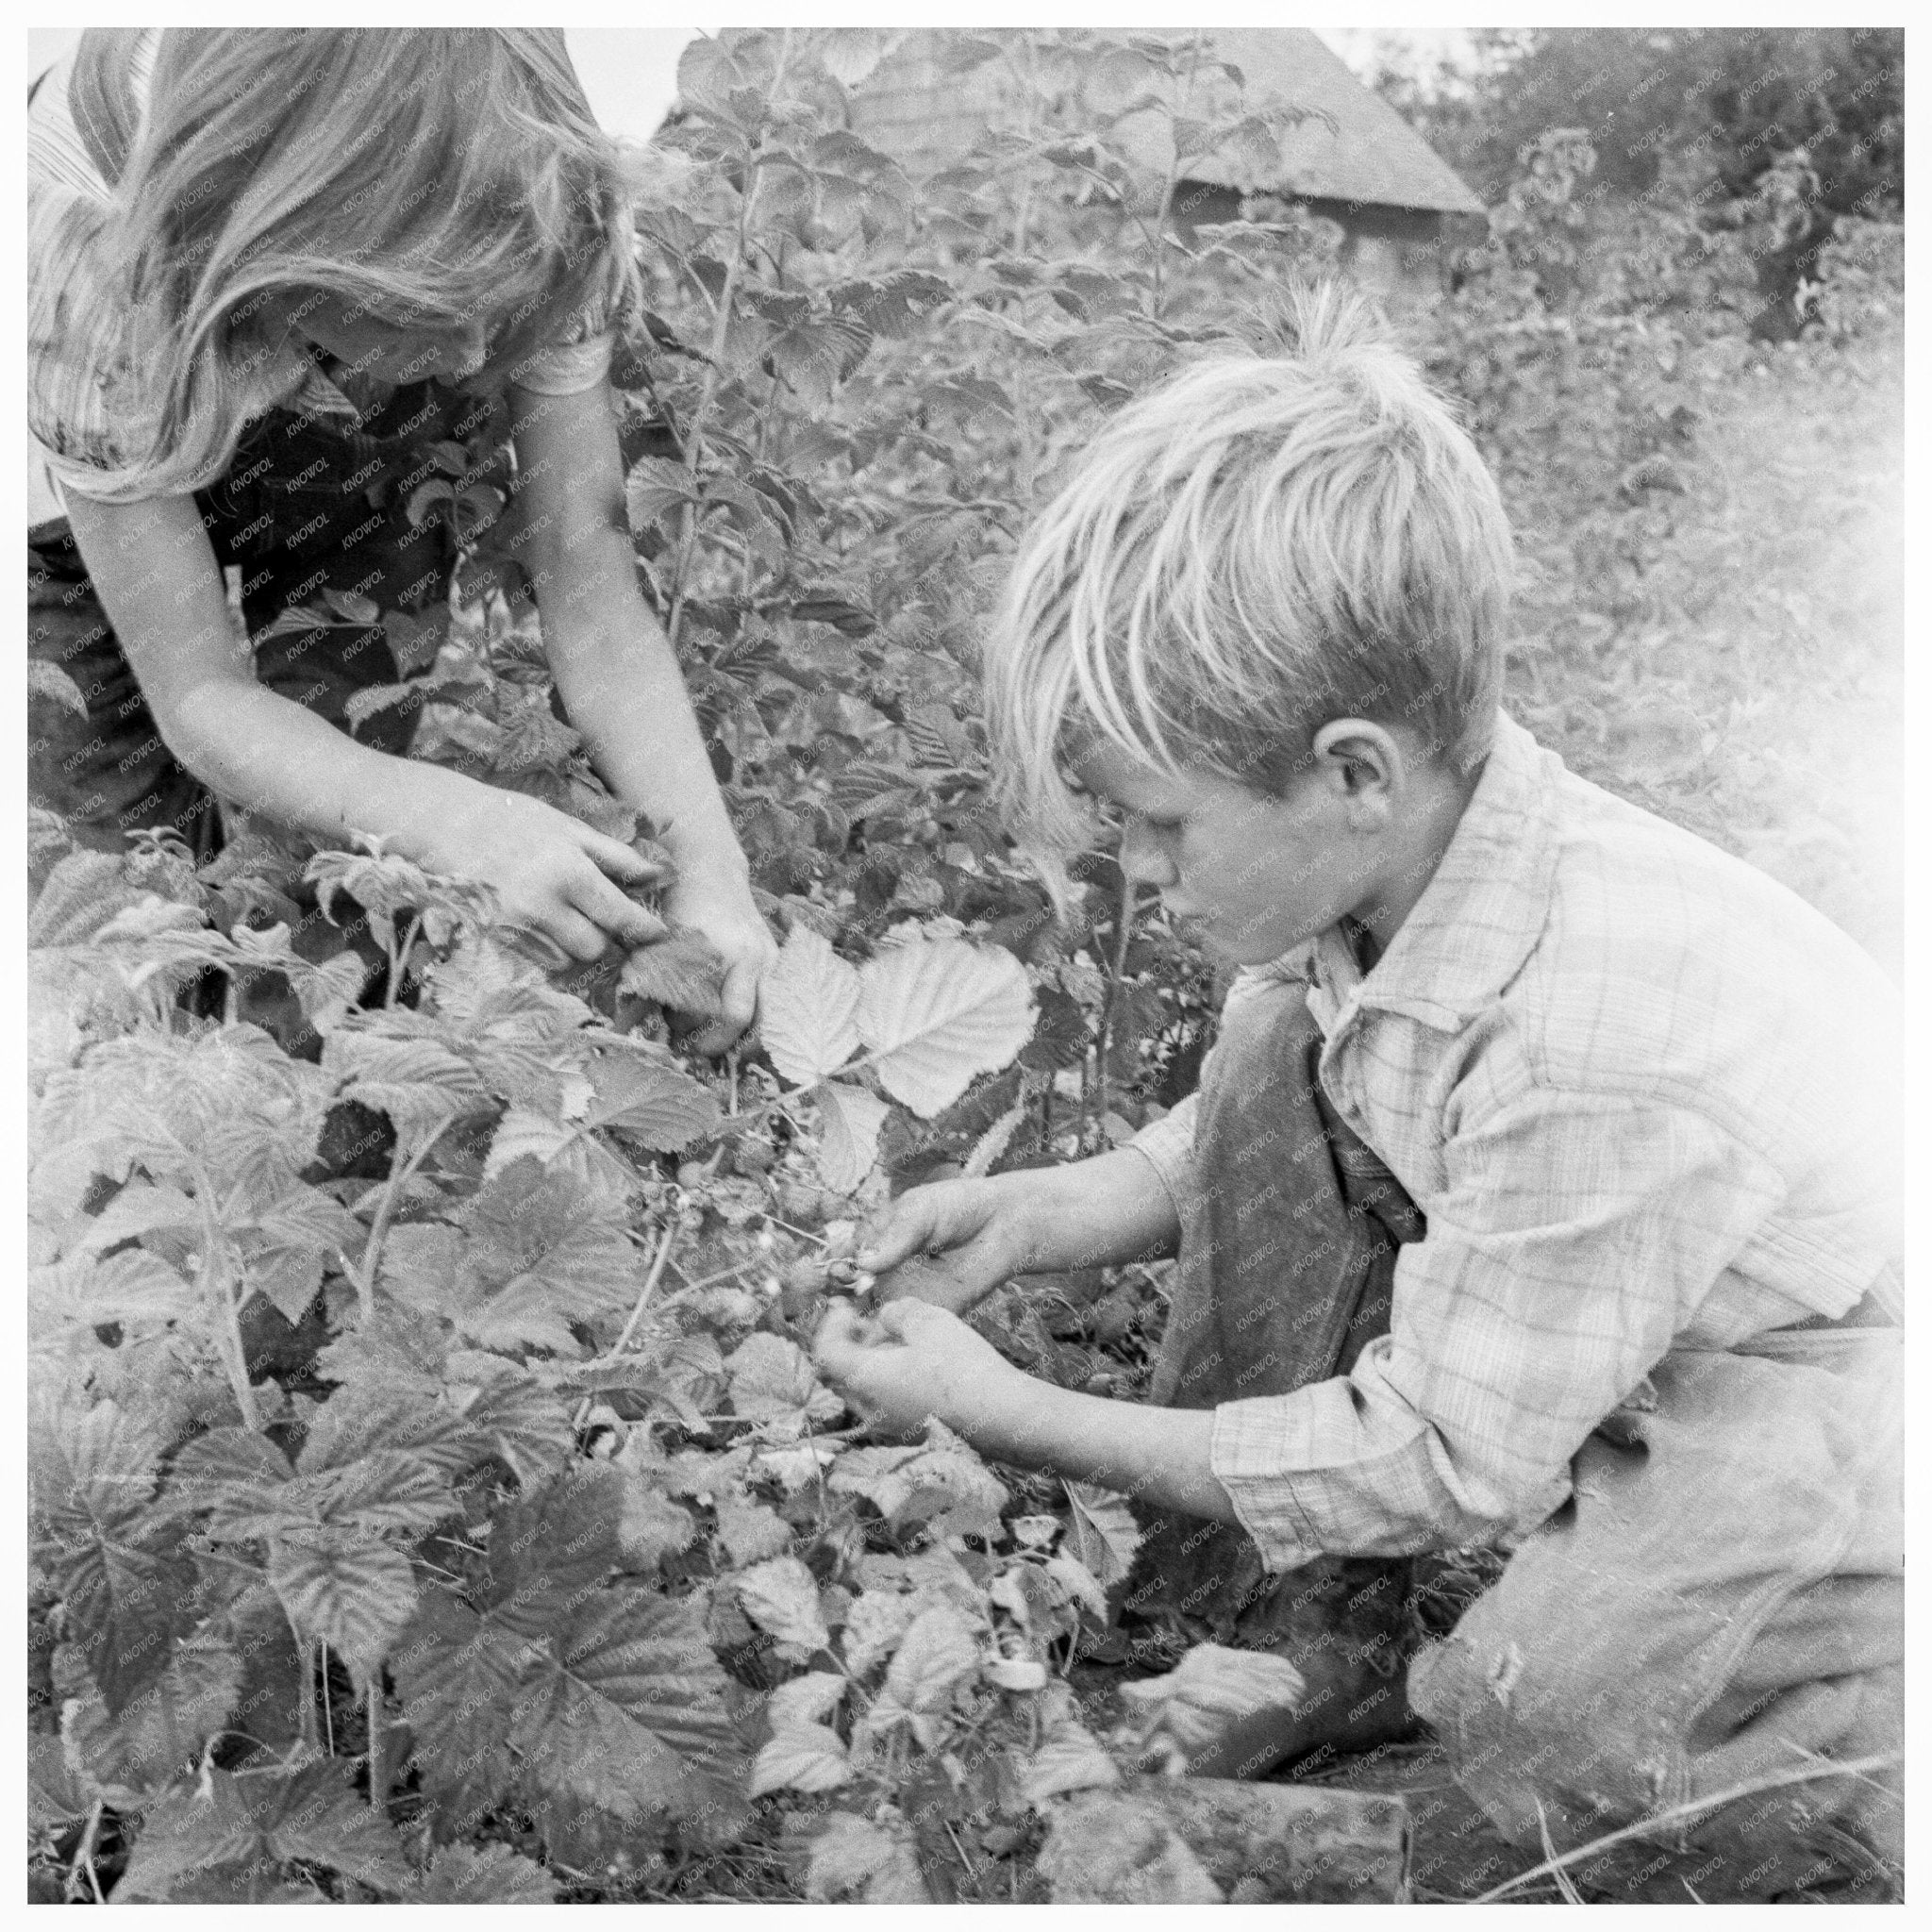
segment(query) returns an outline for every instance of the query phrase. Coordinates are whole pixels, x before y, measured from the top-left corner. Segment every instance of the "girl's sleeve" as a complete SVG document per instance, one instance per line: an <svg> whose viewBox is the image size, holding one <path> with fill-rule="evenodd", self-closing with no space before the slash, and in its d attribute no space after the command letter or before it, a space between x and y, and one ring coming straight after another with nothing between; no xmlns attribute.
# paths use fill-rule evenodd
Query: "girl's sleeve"
<svg viewBox="0 0 1932 1932"><path fill-rule="evenodd" d="M607 378L611 362L616 332L606 328L577 341L550 344L515 368L511 379L516 387L542 395L568 395L594 388Z"/></svg>

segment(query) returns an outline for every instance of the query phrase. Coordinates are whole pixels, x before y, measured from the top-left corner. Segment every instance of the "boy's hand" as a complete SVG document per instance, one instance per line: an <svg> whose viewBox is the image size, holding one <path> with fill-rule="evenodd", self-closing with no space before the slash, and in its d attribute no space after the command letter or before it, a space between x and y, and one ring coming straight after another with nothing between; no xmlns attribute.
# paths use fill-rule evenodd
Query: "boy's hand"
<svg viewBox="0 0 1932 1932"><path fill-rule="evenodd" d="M859 1267L880 1276L879 1298L891 1303L909 1296L957 1314L967 1311L1024 1266L1028 1242L1013 1191L988 1179L957 1179L913 1189L892 1205L882 1224L860 1247L856 1258Z"/></svg>
<svg viewBox="0 0 1932 1932"><path fill-rule="evenodd" d="M916 1436L933 1415L970 1439L980 1424L995 1415L1010 1384L1026 1378L958 1317L925 1302L908 1299L888 1304L874 1320L862 1317L849 1302L838 1300L826 1310L814 1340L814 1358L821 1374L871 1424L903 1436Z"/></svg>

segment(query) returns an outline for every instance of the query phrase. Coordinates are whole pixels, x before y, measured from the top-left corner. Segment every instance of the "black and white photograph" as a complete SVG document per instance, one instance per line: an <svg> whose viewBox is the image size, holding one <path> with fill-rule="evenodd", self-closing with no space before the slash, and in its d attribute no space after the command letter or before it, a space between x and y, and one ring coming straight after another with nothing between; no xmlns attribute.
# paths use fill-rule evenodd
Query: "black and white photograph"
<svg viewBox="0 0 1932 1932"><path fill-rule="evenodd" d="M73 26L26 28L26 737L22 1041L29 1904L1148 1907L1891 1905L1906 1901L1906 1354L1907 821L1905 28L1899 25L1332 25Z"/></svg>

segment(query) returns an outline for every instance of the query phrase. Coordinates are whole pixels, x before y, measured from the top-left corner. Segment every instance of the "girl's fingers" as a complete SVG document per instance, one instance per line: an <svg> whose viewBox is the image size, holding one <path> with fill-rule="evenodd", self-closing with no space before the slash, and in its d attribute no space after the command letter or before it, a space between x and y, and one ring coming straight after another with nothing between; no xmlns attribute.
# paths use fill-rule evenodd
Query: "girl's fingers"
<svg viewBox="0 0 1932 1932"><path fill-rule="evenodd" d="M588 827L577 826L582 848L604 874L625 885L641 886L652 884L665 876L665 866L645 858L629 846L617 840L596 832Z"/></svg>
<svg viewBox="0 0 1932 1932"><path fill-rule="evenodd" d="M630 948L647 945L664 937L668 929L661 919L631 901L604 874L590 866L573 873L567 889L574 907L607 933Z"/></svg>
<svg viewBox="0 0 1932 1932"><path fill-rule="evenodd" d="M608 942L605 931L570 906L552 908L541 923L543 932L576 960L587 963L598 959L606 950Z"/></svg>
<svg viewBox="0 0 1932 1932"><path fill-rule="evenodd" d="M813 1356L818 1368L837 1381L863 1344L859 1341L861 1316L850 1301L835 1298L828 1305L814 1336Z"/></svg>

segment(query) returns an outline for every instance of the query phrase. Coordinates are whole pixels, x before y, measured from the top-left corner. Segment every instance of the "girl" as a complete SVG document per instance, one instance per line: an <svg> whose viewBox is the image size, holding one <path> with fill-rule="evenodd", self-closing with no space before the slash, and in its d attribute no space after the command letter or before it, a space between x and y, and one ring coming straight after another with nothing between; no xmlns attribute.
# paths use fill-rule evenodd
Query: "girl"
<svg viewBox="0 0 1932 1932"><path fill-rule="evenodd" d="M595 124L557 29L91 29L30 96L29 421L42 476L30 476L29 604L33 652L65 669L88 701L83 729L37 705L32 793L90 843L111 847L135 829L172 825L204 855L220 841L211 794L334 841L371 832L428 869L489 883L510 922L536 929L578 959L659 938L663 927L620 890L652 875L632 849L543 803L407 757L408 719L377 710L358 743L343 722L352 693L397 675L379 626L270 627L278 612L335 590L409 612L444 589L443 531L410 526L403 506L431 468L422 450L506 416L520 480L513 517L558 693L610 791L655 822L678 868L665 911L707 936L726 960L722 1017L700 1042L717 1051L752 1020L758 976L774 954L670 647L636 589L608 369L614 336L638 291L623 159ZM234 644L224 570L238 570L251 651Z"/></svg>

